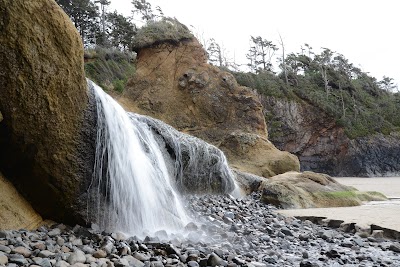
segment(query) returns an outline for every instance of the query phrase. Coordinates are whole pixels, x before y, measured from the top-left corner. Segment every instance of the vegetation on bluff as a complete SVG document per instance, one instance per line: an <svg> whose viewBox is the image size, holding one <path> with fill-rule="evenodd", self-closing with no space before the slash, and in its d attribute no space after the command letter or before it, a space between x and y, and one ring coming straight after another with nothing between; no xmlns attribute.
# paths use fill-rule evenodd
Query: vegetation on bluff
<svg viewBox="0 0 400 267"><path fill-rule="evenodd" d="M187 27L174 18L163 17L161 20L155 21L148 21L147 24L139 29L135 38L132 45L134 51L137 51L143 48L153 46L151 45L162 43L168 43L177 44L182 41L187 40L193 39L195 37L193 35Z"/></svg>
<svg viewBox="0 0 400 267"><path fill-rule="evenodd" d="M282 38L278 45L260 36L250 36L251 45L246 56L248 60L247 71L230 59L225 48L212 38L203 42L210 63L231 72L235 77L239 84L256 89L261 95L270 96L296 101L305 101L319 108L324 112L335 118L338 125L343 126L348 137L353 138L379 133L388 134L400 131L400 116L396 115L400 107L400 95L392 78L386 77L379 81L353 64L341 54L324 47L320 53L315 52L308 43L301 47L301 53L286 53ZM166 18L159 7L154 8L145 0L133 0L132 17L126 17L116 12L106 12L106 8L111 2L106 0L97 1L85 0L56 0L71 18L80 33L86 49L86 62L85 67L87 76L106 89L110 90L114 89L121 92L127 79L134 71L134 51L156 44L165 42L176 43L183 40L192 39L193 35L187 27L175 19ZM133 22L134 16L145 24L138 28ZM270 121L270 127L279 127L279 122ZM267 114L267 120L273 119L273 114Z"/></svg>
<svg viewBox="0 0 400 267"><path fill-rule="evenodd" d="M85 72L87 77L106 90L114 90L120 93L123 91L125 84L128 79L135 71L135 64L134 66L135 55L132 53L119 51L119 50L108 48L97 47L95 48L85 50Z"/></svg>
<svg viewBox="0 0 400 267"><path fill-rule="evenodd" d="M261 95L270 96L296 101L305 101L319 108L324 112L335 118L338 125L343 126L348 137L353 138L378 133L389 134L400 130L400 117L395 114L400 108L400 93L396 91L397 87L393 83L393 79L386 77L380 81L357 68L342 55L325 48L320 54L309 53L289 54L280 65L281 72L277 74L271 69L259 69L253 72L233 72L239 84L256 89Z"/></svg>

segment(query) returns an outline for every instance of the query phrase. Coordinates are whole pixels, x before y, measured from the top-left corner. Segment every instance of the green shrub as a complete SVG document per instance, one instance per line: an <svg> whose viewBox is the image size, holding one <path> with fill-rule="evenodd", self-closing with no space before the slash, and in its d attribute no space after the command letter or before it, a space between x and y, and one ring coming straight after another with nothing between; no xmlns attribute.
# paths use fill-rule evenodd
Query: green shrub
<svg viewBox="0 0 400 267"><path fill-rule="evenodd" d="M85 51L85 57L86 61L85 66L85 72L87 77L106 90L114 89L121 93L128 78L132 76L135 71L135 67L133 62L134 58L134 55L130 53L126 53L113 49L99 48L98 48Z"/></svg>
<svg viewBox="0 0 400 267"><path fill-rule="evenodd" d="M287 86L284 81L284 77L270 73L233 73L239 84L256 89L261 95L298 101L304 101L318 108L335 119L339 126L344 127L346 135L352 139L377 133L390 134L400 129L400 118L397 114L400 109L400 95L387 92L379 88L371 77L365 75L352 80L344 81L333 80L327 94L321 74L315 71L295 76L296 83ZM274 118L265 118L268 122L271 137L279 137L281 132L280 127L279 123L273 123ZM343 85L342 89L332 86L340 84ZM331 73L332 77L336 77L336 73Z"/></svg>
<svg viewBox="0 0 400 267"><path fill-rule="evenodd" d="M124 90L124 88L125 84L123 80L117 79L118 80L114 80L113 83L114 90L120 93Z"/></svg>
<svg viewBox="0 0 400 267"><path fill-rule="evenodd" d="M175 45L184 40L190 40L194 38L193 34L190 31L187 27L174 18L165 18L165 17L158 21L149 21L146 25L139 29L133 43L133 50L138 51L143 48L148 47L162 43L171 43Z"/></svg>

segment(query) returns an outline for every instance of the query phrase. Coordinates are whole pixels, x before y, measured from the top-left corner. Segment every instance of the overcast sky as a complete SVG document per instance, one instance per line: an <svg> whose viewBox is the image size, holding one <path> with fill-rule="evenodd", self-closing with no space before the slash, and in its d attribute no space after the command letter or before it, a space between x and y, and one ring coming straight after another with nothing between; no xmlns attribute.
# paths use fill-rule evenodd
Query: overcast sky
<svg viewBox="0 0 400 267"><path fill-rule="evenodd" d="M154 8L159 5L166 16L175 17L181 22L190 27L194 26L193 32L201 35L205 38L213 38L227 49L231 58L235 57L236 63L247 64L245 55L248 51L250 36L261 36L265 39L272 41L278 46L279 34L282 36L287 52L300 52L300 46L307 42L317 53L322 46L343 54L351 63L380 80L385 75L395 79L396 83L400 85L400 73L398 65L400 61L400 38L398 30L400 23L400 11L397 0L381 0L377 1L367 0L302 0L248 0L244 1L224 0L148 0ZM130 0L111 0L112 4L109 11L116 9L125 15L129 15L133 7Z"/></svg>

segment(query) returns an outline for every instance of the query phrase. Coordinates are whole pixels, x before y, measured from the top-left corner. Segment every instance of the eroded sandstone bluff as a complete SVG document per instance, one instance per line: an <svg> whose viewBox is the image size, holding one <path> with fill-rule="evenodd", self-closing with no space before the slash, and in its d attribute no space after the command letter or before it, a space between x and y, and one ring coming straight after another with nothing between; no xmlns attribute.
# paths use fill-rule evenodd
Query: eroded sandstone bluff
<svg viewBox="0 0 400 267"><path fill-rule="evenodd" d="M262 100L265 112L270 119L267 123L270 131L270 139L279 149L288 151L298 156L301 163L302 171L310 170L316 172L326 173L333 176L359 176L363 177L376 176L396 176L400 175L400 136L397 134L386 135L378 134L372 136L357 138L352 140L347 137L342 127L336 124L335 119L326 114L316 107L304 101L296 101L283 99L279 99L272 97L267 97Z"/></svg>
<svg viewBox="0 0 400 267"><path fill-rule="evenodd" d="M96 127L96 111L93 94L88 90L83 69L83 48L79 35L69 19L54 1L42 0L31 2L20 0L0 0L0 63L2 67L0 73L0 170L42 217L70 224L87 223L87 190L93 174ZM159 48L143 49L139 54L138 72L134 79L140 82L127 93L134 96L138 91L144 98L135 98L133 103L145 110L147 104L155 107L155 114L181 129L225 148L235 167L266 177L292 170L299 170L298 158L288 153L277 150L268 140L261 105L254 94L247 88L239 87L232 76L206 64L205 52L197 41L179 43L177 47L162 43ZM145 91L145 84L150 84Z"/></svg>
<svg viewBox="0 0 400 267"><path fill-rule="evenodd" d="M0 0L0 171L7 180L11 181L36 211L46 219L51 219L68 224L87 223L87 192L94 166L96 126L96 112L93 93L87 87L83 69L83 47L78 34L71 22L53 0L26 1L22 0ZM299 170L299 162L296 156L278 149L269 141L261 104L257 95L248 88L238 86L232 75L206 63L205 51L196 40L185 40L176 44L162 43L141 49L138 53L137 72L129 82L126 92L119 100L130 110L156 117L174 126L180 130L201 138L216 145L225 152L238 178L249 179L243 183L250 189L259 190L267 188L264 183L260 188L260 182L278 174ZM311 180L297 173L285 177L290 183L282 185L284 189L292 187L291 182L296 179L302 182ZM317 184L330 187L334 180ZM26 226L14 225L10 227L29 227L30 219L26 219ZM0 207L9 207L10 202ZM0 185L0 190L4 189L6 185ZM38 215L32 212L32 219ZM209 157L211 164L214 158Z"/></svg>
<svg viewBox="0 0 400 267"><path fill-rule="evenodd" d="M259 176L268 177L289 171L299 171L299 162L297 157L287 152L278 150L268 139L266 125L262 111L262 106L257 96L251 89L239 86L232 75L208 64L205 51L196 39L191 40L185 40L177 44L163 43L144 48L137 51L137 70L133 78L129 80L124 95L118 99L128 110L154 117L166 122L179 130L200 138L217 146L225 152L231 166L245 172L253 173Z"/></svg>
<svg viewBox="0 0 400 267"><path fill-rule="evenodd" d="M95 128L95 120L89 99L83 68L83 48L80 37L68 17L54 1L39 0L35 1L13 0L0 0L0 111L3 118L0 122L0 169L6 178L11 181L42 216L69 223L82 222L82 214L86 213L86 202L84 194L80 194L90 181L94 156L94 133L89 131Z"/></svg>

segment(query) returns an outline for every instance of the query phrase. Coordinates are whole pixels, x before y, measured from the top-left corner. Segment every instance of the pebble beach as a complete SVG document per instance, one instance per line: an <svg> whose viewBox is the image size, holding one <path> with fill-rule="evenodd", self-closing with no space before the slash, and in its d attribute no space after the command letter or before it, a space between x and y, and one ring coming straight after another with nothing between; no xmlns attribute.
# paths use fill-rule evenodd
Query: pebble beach
<svg viewBox="0 0 400 267"><path fill-rule="evenodd" d="M186 208L193 221L184 226L181 233L168 233L162 230L142 237L130 236L119 233L106 233L93 228L77 226L73 227L60 224L56 224L50 227L42 227L34 231L21 230L17 231L0 231L0 265L13 267L22 266L76 266L102 266L106 267L119 266L151 267L174 266L204 267L209 266L227 266L231 267L242 266L256 267L289 266L400 266L400 242L384 238L378 230L367 238L354 233L315 224L279 214L275 207L261 203L259 194L254 194L240 200L227 196L191 196L186 199Z"/></svg>

